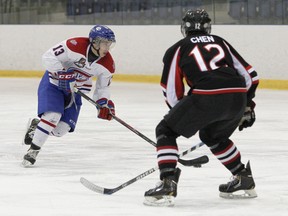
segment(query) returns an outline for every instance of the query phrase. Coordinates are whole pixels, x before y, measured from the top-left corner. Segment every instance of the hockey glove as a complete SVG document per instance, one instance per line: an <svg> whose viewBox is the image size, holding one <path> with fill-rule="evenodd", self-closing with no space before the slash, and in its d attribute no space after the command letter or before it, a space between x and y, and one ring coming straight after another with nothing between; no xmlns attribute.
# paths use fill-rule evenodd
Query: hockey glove
<svg viewBox="0 0 288 216"><path fill-rule="evenodd" d="M67 70L67 72L65 71L59 71L58 74L58 81L59 79L58 89L64 91L66 93L71 93L75 84L75 74L73 70Z"/></svg>
<svg viewBox="0 0 288 216"><path fill-rule="evenodd" d="M102 98L96 101L96 103L100 106L97 106L98 114L98 118L105 119L110 121L112 119L112 115L115 115L115 108L114 103L106 98Z"/></svg>
<svg viewBox="0 0 288 216"><path fill-rule="evenodd" d="M239 127L239 131L242 131L244 128L251 127L254 123L256 119L255 113L254 111L255 103L252 101L251 105L246 107L245 110L244 114L238 125Z"/></svg>

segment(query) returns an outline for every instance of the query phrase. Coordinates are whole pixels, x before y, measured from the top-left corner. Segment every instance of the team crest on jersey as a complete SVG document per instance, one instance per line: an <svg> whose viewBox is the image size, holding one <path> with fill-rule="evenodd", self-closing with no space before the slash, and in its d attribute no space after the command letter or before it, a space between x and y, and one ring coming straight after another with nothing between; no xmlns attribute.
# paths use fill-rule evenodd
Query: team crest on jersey
<svg viewBox="0 0 288 216"><path fill-rule="evenodd" d="M84 68L86 61L86 59L85 58L81 58L79 61L75 61L74 64L80 68Z"/></svg>

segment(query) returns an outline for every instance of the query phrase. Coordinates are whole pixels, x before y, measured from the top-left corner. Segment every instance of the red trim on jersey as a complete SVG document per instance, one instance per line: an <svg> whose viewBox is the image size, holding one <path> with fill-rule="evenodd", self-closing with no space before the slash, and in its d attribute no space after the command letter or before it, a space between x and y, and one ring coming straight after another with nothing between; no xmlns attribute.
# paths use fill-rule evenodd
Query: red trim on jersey
<svg viewBox="0 0 288 216"><path fill-rule="evenodd" d="M74 69L74 72L78 73L84 76L85 77L89 78L92 77L90 74L86 73L83 71L76 69Z"/></svg>
<svg viewBox="0 0 288 216"><path fill-rule="evenodd" d="M175 88L176 88L175 90L177 97L178 100L182 99L184 95L184 89L183 78L183 74L181 68L179 66L180 56L178 51L178 55L176 60L175 77Z"/></svg>
<svg viewBox="0 0 288 216"><path fill-rule="evenodd" d="M85 56L86 56L88 45L89 47L90 41L89 43L89 38L85 37L77 37L75 38L71 38L66 41L66 44L69 49L74 52L79 53Z"/></svg>
<svg viewBox="0 0 288 216"><path fill-rule="evenodd" d="M225 88L221 89L215 89L209 90L197 89L193 89L192 93L195 94L211 95L216 94L233 93L246 93L247 91L247 89L245 88Z"/></svg>
<svg viewBox="0 0 288 216"><path fill-rule="evenodd" d="M257 80L259 79L255 80L251 83L254 84L259 84L259 80Z"/></svg>
<svg viewBox="0 0 288 216"><path fill-rule="evenodd" d="M114 61L110 53L108 52L103 58L99 58L101 59L96 63L100 64L106 68L111 72L109 73L113 73L115 72L115 68Z"/></svg>
<svg viewBox="0 0 288 216"><path fill-rule="evenodd" d="M165 89L167 89L167 85L161 82L160 81L160 85Z"/></svg>
<svg viewBox="0 0 288 216"><path fill-rule="evenodd" d="M83 87L92 87L92 85L85 84L83 85L81 86Z"/></svg>
<svg viewBox="0 0 288 216"><path fill-rule="evenodd" d="M245 68L247 71L253 67L249 65L250 66L248 66Z"/></svg>

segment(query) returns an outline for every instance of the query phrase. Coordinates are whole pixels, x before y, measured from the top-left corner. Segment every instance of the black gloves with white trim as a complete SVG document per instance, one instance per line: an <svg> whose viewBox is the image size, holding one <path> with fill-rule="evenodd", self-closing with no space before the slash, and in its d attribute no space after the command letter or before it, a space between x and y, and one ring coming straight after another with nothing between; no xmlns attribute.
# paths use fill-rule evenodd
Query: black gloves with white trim
<svg viewBox="0 0 288 216"><path fill-rule="evenodd" d="M254 101L250 101L252 102L245 108L245 110L244 114L238 125L239 131L241 131L245 128L250 127L253 125L256 119L256 118L255 114L254 109L256 105Z"/></svg>

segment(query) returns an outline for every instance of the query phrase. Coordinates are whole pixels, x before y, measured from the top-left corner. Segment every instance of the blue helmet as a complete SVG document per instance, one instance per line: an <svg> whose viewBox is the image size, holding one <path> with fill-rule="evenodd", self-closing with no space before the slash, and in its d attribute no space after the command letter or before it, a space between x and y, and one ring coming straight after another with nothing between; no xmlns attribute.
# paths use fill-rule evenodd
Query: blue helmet
<svg viewBox="0 0 288 216"><path fill-rule="evenodd" d="M106 26L102 25L95 25L90 31L89 35L89 39L90 43L94 43L103 40L108 40L106 41L116 42L115 38L115 34L114 33L111 29Z"/></svg>

